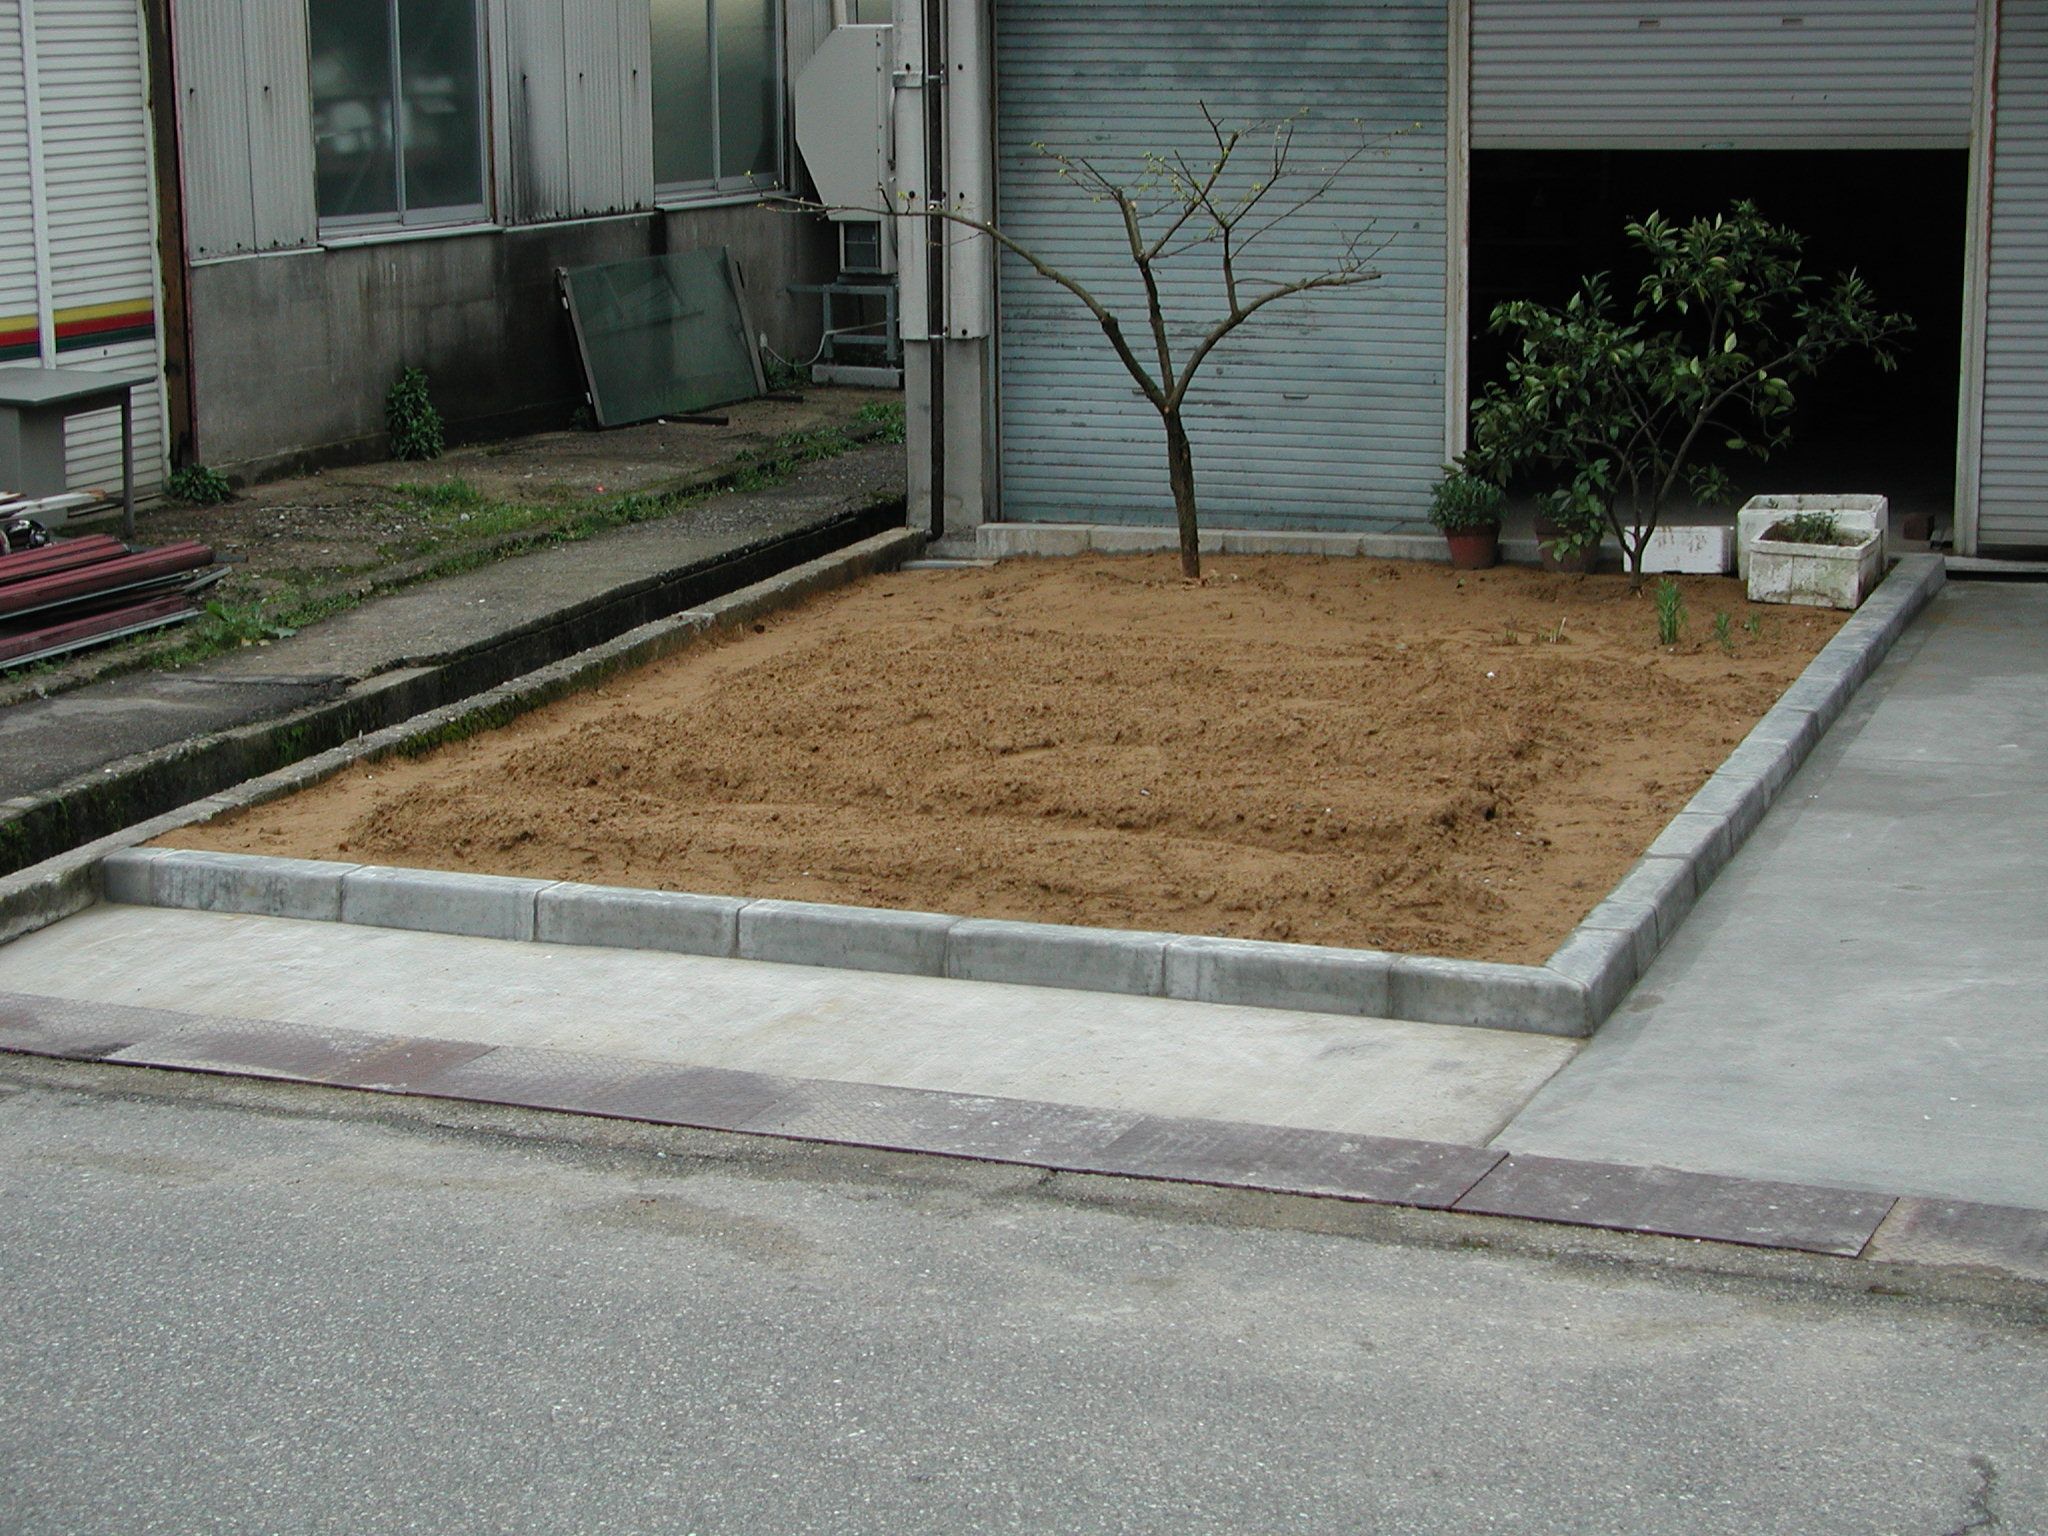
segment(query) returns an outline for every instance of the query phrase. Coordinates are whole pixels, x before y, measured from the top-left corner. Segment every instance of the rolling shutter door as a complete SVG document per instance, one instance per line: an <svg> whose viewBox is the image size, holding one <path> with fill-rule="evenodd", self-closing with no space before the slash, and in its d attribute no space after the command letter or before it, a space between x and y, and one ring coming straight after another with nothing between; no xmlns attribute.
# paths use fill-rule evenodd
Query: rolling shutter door
<svg viewBox="0 0 2048 1536"><path fill-rule="evenodd" d="M150 131L140 14L135 0L46 0L34 5L45 212L56 323L57 362L89 368L148 368L158 380L133 393L137 494L153 494L162 483L166 438L156 319L158 289ZM66 428L67 465L71 487L119 492L120 474L119 412L110 410L74 417Z"/></svg>
<svg viewBox="0 0 2048 1536"><path fill-rule="evenodd" d="M1977 536L1978 549L2037 549L2048 545L2048 0L2007 0L2001 10L1994 139Z"/></svg>
<svg viewBox="0 0 2048 1536"><path fill-rule="evenodd" d="M0 363L36 363L40 358L38 296L34 251L24 61L19 16L10 0L0 0Z"/></svg>
<svg viewBox="0 0 2048 1536"><path fill-rule="evenodd" d="M1186 407L1203 517L1213 527L1357 528L1420 519L1442 458L1444 433L1446 8L1440 3L1283 0L1253 8L1195 0L1170 5L997 0L998 214L1005 229L1118 308L1135 342L1146 332L1142 297L1118 221L1062 182L1032 144L1080 152L1106 166L1154 150L1206 163L1200 101L1224 119L1281 118L1308 109L1296 139L1300 165L1340 160L1362 132L1384 146L1351 166L1324 198L1262 239L1258 276L1280 279L1335 267L1349 235L1369 227L1378 282L1282 301L1241 327L1205 364ZM1172 518L1162 429L1086 309L1007 254L1000 269L1001 513L1008 520L1155 522ZM1205 320L1221 312L1220 282L1198 252L1168 292ZM1198 325L1175 335L1177 357L1184 357Z"/></svg>
<svg viewBox="0 0 2048 1536"><path fill-rule="evenodd" d="M1698 149L1966 148L1970 143L1976 0L1787 0L1769 7L1749 0L1471 0L1472 144L1477 149Z"/></svg>

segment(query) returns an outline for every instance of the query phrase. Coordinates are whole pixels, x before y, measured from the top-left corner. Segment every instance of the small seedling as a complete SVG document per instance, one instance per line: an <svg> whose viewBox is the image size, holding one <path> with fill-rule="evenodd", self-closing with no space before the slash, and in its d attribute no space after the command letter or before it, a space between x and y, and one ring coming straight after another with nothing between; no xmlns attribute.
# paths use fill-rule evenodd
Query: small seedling
<svg viewBox="0 0 2048 1536"><path fill-rule="evenodd" d="M1733 645L1731 635L1731 616L1725 611L1716 611L1712 623L1712 631L1715 639L1725 653L1733 654Z"/></svg>
<svg viewBox="0 0 2048 1536"><path fill-rule="evenodd" d="M1500 643L1510 646L1514 646L1520 644L1518 631L1513 621L1506 621Z"/></svg>
<svg viewBox="0 0 2048 1536"><path fill-rule="evenodd" d="M1560 645L1569 642L1565 631L1567 620L1561 617L1553 628L1544 633L1544 638L1547 643L1554 645Z"/></svg>
<svg viewBox="0 0 2048 1536"><path fill-rule="evenodd" d="M1752 613L1744 619L1743 628L1753 637L1760 638L1763 631L1763 624L1762 615Z"/></svg>
<svg viewBox="0 0 2048 1536"><path fill-rule="evenodd" d="M1824 511L1809 511L1795 514L1783 519L1767 532L1766 537L1792 543L1834 545L1842 542L1837 515Z"/></svg>
<svg viewBox="0 0 2048 1536"><path fill-rule="evenodd" d="M1678 642L1683 616L1682 592L1675 580L1667 577L1658 583L1653 591L1656 613L1659 644L1674 645Z"/></svg>

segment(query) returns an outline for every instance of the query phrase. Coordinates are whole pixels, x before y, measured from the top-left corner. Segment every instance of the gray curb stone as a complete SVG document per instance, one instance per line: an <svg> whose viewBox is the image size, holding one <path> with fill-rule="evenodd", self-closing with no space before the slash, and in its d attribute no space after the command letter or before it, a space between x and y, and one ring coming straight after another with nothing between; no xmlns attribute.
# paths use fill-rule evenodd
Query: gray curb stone
<svg viewBox="0 0 2048 1536"><path fill-rule="evenodd" d="M189 849L131 850L161 854L148 866L149 884L146 900L151 905L309 920L340 921L343 877L361 864L249 855L236 855ZM124 899L114 895L110 884L108 900Z"/></svg>
<svg viewBox="0 0 2048 1536"><path fill-rule="evenodd" d="M747 901L738 898L562 883L547 887L536 896L535 937L540 942L603 947L655 950L730 959L738 953L738 916Z"/></svg>
<svg viewBox="0 0 2048 1536"><path fill-rule="evenodd" d="M1209 937L1186 937L1168 943L1164 958L1164 990L1169 998L1241 1006L1257 1006L1374 1017L1387 1015L1394 955L1382 952Z"/></svg>
<svg viewBox="0 0 2048 1536"><path fill-rule="evenodd" d="M1419 956L1402 956L1390 970L1390 1008L1393 1017L1437 1023L1506 1029L1565 1036L1584 1036L1591 1030L1586 987L1557 972L1541 967Z"/></svg>
<svg viewBox="0 0 2048 1536"><path fill-rule="evenodd" d="M946 975L949 931L961 920L942 914L774 900L757 900L744 905L738 915L738 955L742 958L772 962L932 976Z"/></svg>
<svg viewBox="0 0 2048 1536"><path fill-rule="evenodd" d="M1154 996L1163 994L1165 950L1178 935L982 919L961 919L948 932L946 974L950 978Z"/></svg>
<svg viewBox="0 0 2048 1536"><path fill-rule="evenodd" d="M131 848L109 854L100 864L101 897L107 902L134 905L155 905L154 866L178 850L163 848Z"/></svg>
<svg viewBox="0 0 2048 1536"><path fill-rule="evenodd" d="M1590 1034L1613 1012L1647 967L1639 965L1638 931L1610 932L1581 925L1549 958L1545 967L1582 989L1585 1011L1582 1033Z"/></svg>
<svg viewBox="0 0 2048 1536"><path fill-rule="evenodd" d="M540 880L432 870L360 867L342 877L341 921L354 924L513 940L534 939L537 896L555 882Z"/></svg>

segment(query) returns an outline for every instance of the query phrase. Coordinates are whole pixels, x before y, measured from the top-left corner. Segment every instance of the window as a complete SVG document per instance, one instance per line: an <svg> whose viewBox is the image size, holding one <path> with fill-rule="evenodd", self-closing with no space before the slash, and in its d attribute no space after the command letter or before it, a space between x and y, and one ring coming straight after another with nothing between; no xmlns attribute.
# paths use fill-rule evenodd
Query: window
<svg viewBox="0 0 2048 1536"><path fill-rule="evenodd" d="M368 229L457 222L481 218L485 210L477 0L309 0L310 62L317 207L323 228Z"/></svg>
<svg viewBox="0 0 2048 1536"><path fill-rule="evenodd" d="M651 0L655 180L663 191L725 191L771 186L779 180L782 117L780 53L775 0Z"/></svg>

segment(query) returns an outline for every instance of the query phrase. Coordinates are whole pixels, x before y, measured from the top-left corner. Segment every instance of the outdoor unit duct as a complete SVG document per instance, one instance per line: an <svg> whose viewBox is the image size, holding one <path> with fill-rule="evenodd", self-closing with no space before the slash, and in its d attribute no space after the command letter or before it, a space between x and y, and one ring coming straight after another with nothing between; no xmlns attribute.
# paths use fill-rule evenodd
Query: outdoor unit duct
<svg viewBox="0 0 2048 1536"><path fill-rule="evenodd" d="M842 25L834 28L799 74L794 85L795 132L798 148L832 220L839 226L841 271L850 274L894 274L896 265L894 220L884 216L892 180L890 52L891 27L884 25Z"/></svg>

